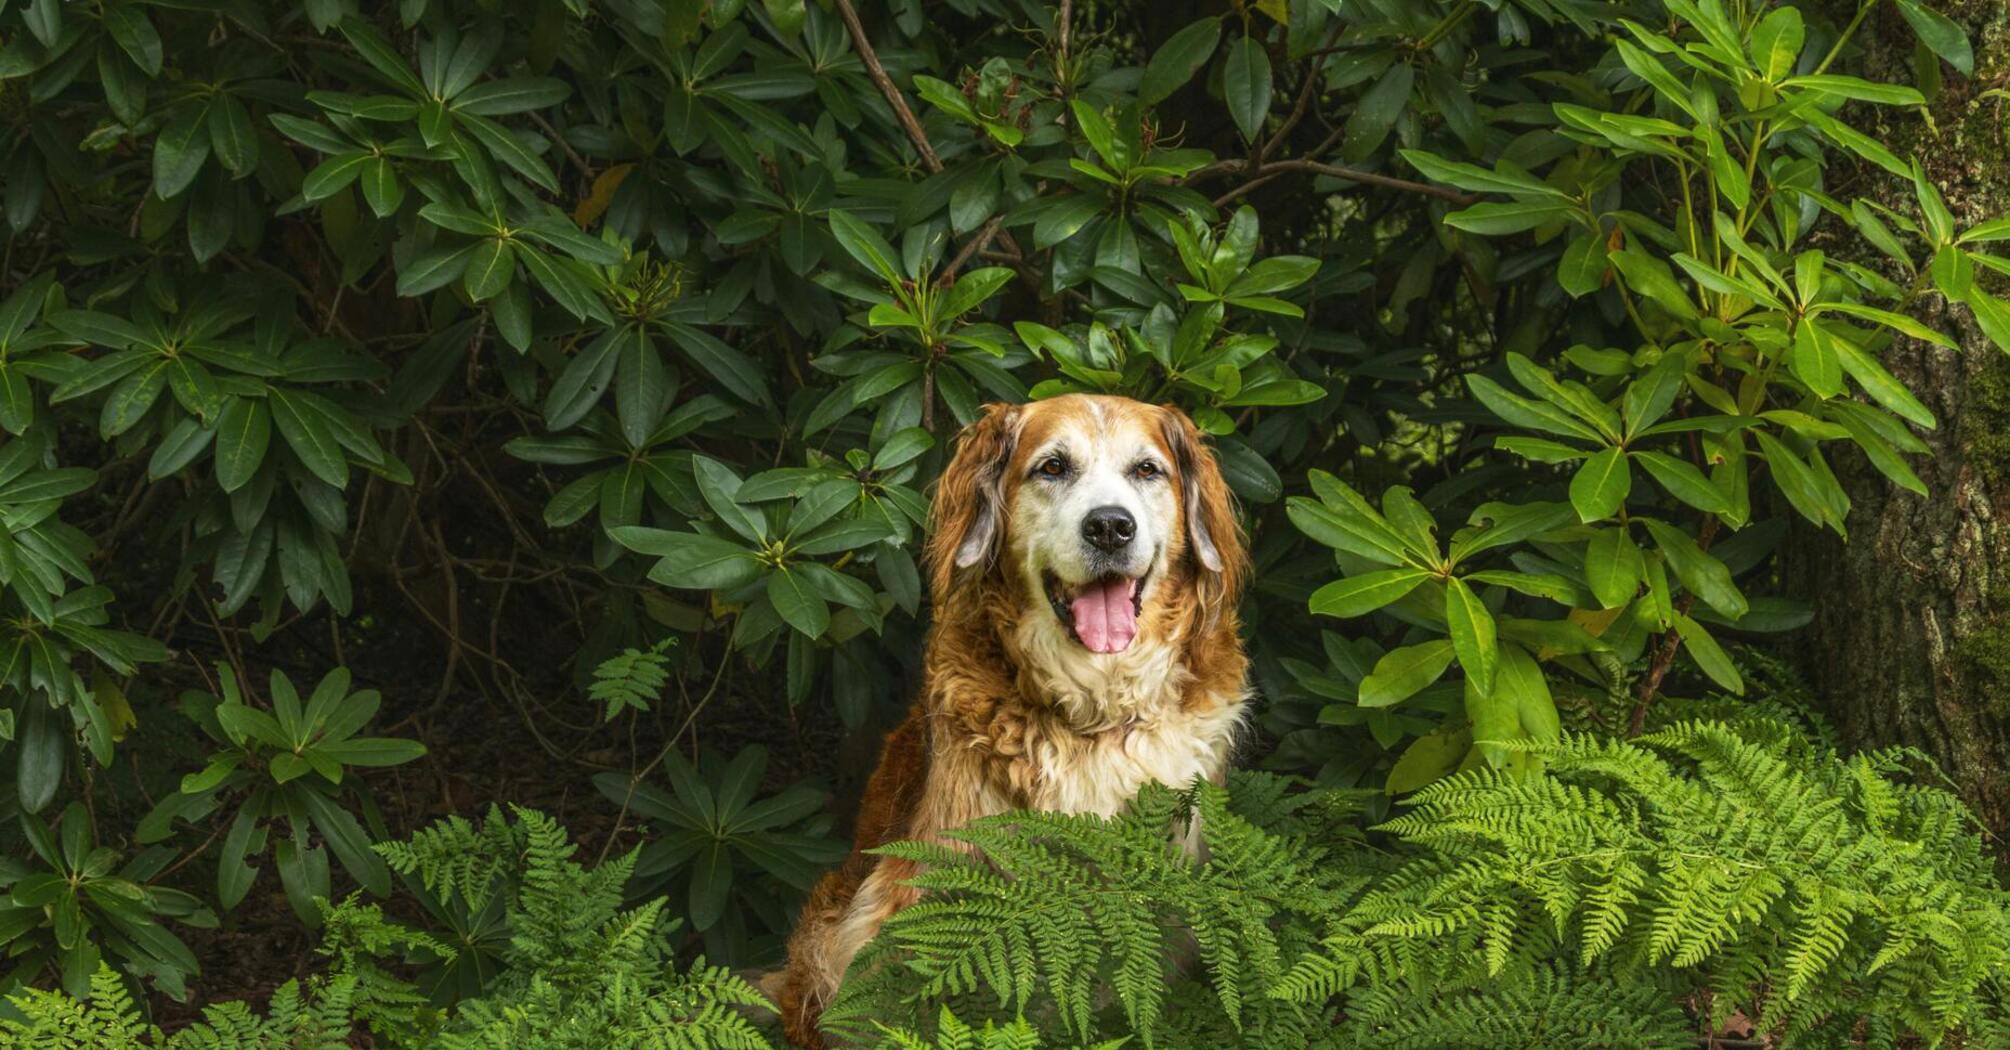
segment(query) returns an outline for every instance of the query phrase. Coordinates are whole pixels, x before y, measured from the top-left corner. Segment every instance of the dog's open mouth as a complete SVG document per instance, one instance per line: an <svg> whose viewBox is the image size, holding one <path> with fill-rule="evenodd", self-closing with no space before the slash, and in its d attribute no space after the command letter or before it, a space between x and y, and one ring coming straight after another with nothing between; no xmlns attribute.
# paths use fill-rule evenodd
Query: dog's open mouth
<svg viewBox="0 0 2010 1050"><path fill-rule="evenodd" d="M1081 645L1093 652L1108 654L1124 651L1137 635L1137 620L1141 614L1146 577L1134 578L1112 573L1082 585L1069 585L1049 573L1046 578L1047 594L1055 615Z"/></svg>

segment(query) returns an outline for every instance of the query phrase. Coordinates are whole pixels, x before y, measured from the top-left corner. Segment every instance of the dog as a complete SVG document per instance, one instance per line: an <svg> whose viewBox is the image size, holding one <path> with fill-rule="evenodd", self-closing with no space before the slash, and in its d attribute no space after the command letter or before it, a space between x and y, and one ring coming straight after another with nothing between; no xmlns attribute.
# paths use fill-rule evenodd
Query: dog
<svg viewBox="0 0 2010 1050"><path fill-rule="evenodd" d="M922 696L889 738L862 798L852 854L814 887L772 987L790 1041L820 1049L819 1017L853 958L889 917L918 899L915 864L867 852L900 839L929 841L978 817L1024 809L1115 815L1147 781L1183 787L1199 777L1222 783L1249 694L1235 606L1248 573L1246 544L1215 456L1191 421L1178 409L1109 396L1068 395L1023 405L990 404L963 432L933 499L927 557L933 621L926 643Z"/></svg>

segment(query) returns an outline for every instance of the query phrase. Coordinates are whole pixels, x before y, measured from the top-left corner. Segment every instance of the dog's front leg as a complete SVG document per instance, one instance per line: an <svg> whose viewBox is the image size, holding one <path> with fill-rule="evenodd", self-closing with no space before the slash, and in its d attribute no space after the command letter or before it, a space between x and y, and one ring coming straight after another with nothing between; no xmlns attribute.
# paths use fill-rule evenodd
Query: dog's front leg
<svg viewBox="0 0 2010 1050"><path fill-rule="evenodd" d="M833 992L854 958L877 935L890 916L920 899L920 890L905 883L919 873L919 866L909 860L884 857L861 886L848 911L832 931L826 960L827 992Z"/></svg>

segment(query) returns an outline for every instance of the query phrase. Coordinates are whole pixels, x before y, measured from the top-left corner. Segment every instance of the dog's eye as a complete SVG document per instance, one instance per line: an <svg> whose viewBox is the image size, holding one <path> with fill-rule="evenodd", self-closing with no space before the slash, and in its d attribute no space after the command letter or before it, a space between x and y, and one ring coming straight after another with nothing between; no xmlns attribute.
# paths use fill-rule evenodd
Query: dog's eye
<svg viewBox="0 0 2010 1050"><path fill-rule="evenodd" d="M1149 480L1159 477L1162 469L1153 461L1145 460L1133 467L1132 472L1135 477L1141 480Z"/></svg>
<svg viewBox="0 0 2010 1050"><path fill-rule="evenodd" d="M1068 470L1067 460L1059 456L1049 456L1038 464L1037 469L1038 473L1046 477L1057 478L1065 476Z"/></svg>

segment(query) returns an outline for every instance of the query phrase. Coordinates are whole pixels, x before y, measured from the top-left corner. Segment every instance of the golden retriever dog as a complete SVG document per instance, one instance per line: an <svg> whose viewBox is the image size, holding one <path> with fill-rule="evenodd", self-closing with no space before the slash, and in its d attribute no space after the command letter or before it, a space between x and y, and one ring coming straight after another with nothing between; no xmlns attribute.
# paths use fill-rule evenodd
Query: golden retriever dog
<svg viewBox="0 0 2010 1050"><path fill-rule="evenodd" d="M1115 815L1147 781L1182 787L1199 777L1222 781L1248 696L1235 605L1248 569L1244 541L1214 455L1182 412L1118 397L1070 395L1025 405L991 405L963 432L934 497L928 549L933 621L926 644L923 692L907 718L891 733L862 799L852 854L814 888L789 946L789 961L772 985L791 1041L820 1048L819 1017L855 955L891 915L918 899L914 864L866 852L896 840L930 840L980 817L1020 809Z"/></svg>

